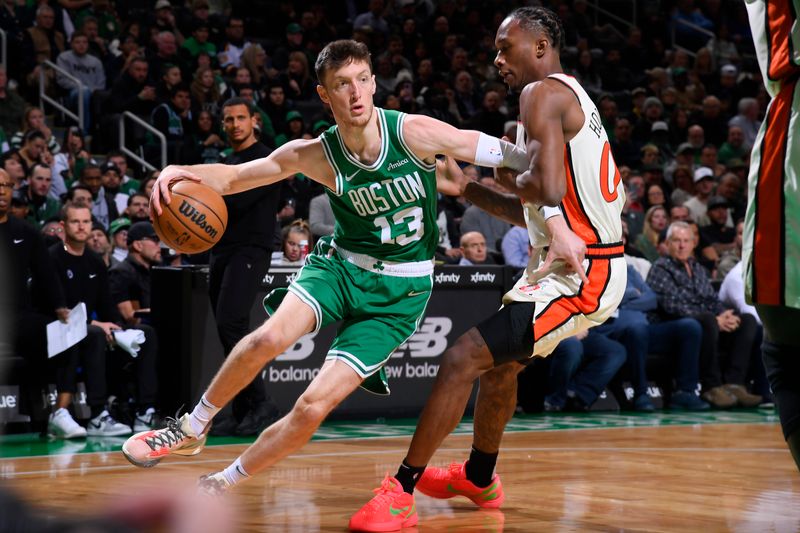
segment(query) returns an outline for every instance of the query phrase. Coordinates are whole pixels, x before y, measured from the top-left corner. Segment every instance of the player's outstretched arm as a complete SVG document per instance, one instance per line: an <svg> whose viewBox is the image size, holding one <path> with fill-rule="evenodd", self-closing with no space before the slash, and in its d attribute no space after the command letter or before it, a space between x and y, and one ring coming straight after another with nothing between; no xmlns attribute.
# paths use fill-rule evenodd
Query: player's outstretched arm
<svg viewBox="0 0 800 533"><path fill-rule="evenodd" d="M565 91L557 90L552 84L557 82L542 81L527 85L520 95L520 106L522 117L530 147L528 151L531 155L531 164L528 170L517 176L515 193L526 201L536 205L556 206L560 203L566 192L566 177L564 167L564 148L565 140L563 130L562 118L570 103L574 103L574 95Z"/></svg>
<svg viewBox="0 0 800 533"><path fill-rule="evenodd" d="M410 149L421 159L428 160L439 154L450 156L456 159L488 167L509 167L521 172L530 167L529 159L524 151L510 143L474 130L461 130L439 120L423 115L407 115L403 125L403 137Z"/></svg>
<svg viewBox="0 0 800 533"><path fill-rule="evenodd" d="M318 139L309 140L299 139L285 144L266 157L237 165L211 164L185 166L169 165L162 170L153 189L151 201L157 212L161 214L161 200L168 204L171 200L170 189L174 183L183 180L191 180L205 184L223 195L238 193L261 186L272 184L296 173L302 173L329 187L333 187L333 176Z"/></svg>

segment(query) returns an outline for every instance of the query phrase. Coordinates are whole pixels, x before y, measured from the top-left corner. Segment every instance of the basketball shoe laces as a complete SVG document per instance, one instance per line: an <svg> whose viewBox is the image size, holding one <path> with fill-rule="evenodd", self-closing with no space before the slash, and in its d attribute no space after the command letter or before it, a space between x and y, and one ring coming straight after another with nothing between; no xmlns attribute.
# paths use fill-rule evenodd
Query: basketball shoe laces
<svg viewBox="0 0 800 533"><path fill-rule="evenodd" d="M370 507L374 509L380 509L392 503L397 495L397 492L393 491L394 485L387 473L379 488L373 489L373 491L376 495L369 503Z"/></svg>
<svg viewBox="0 0 800 533"><path fill-rule="evenodd" d="M180 427L180 420L172 417L167 417L166 420L167 427L154 433L152 437L144 439L146 444L155 452L160 448L166 447L170 448L179 443L188 436Z"/></svg>

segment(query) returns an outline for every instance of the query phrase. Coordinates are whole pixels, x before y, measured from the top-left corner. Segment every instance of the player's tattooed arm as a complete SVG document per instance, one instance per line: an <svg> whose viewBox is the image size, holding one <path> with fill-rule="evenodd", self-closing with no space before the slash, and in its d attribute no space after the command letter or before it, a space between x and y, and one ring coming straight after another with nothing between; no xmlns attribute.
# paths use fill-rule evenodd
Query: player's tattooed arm
<svg viewBox="0 0 800 533"><path fill-rule="evenodd" d="M494 216L511 224L523 227L526 227L522 205L518 197L514 195L495 191L476 182L468 182L464 190L464 196L468 201Z"/></svg>

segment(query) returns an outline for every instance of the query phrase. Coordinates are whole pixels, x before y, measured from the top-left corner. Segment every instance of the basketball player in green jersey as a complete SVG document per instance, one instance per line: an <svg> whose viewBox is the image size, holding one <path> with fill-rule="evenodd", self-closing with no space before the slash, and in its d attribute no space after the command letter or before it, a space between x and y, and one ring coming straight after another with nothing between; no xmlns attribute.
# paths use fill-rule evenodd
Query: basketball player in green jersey
<svg viewBox="0 0 800 533"><path fill-rule="evenodd" d="M424 311L432 289L433 257L438 238L436 223L436 154L441 154L486 166L522 169L530 166L526 153L508 143L475 131L463 131L427 116L411 115L375 108L372 100L376 86L366 45L345 39L327 44L316 62L319 97L330 106L337 123L315 140L293 140L262 159L237 165L204 165L164 168L154 187L152 208L161 213L161 202L170 203L170 186L180 179L197 180L226 195L269 184L300 172L325 186L336 218L334 235L320 240L288 291L272 292L264 301L271 318L236 345L194 410L162 429L133 435L122 448L126 457L137 466L153 466L168 454L193 455L201 451L211 418L262 370L265 365L295 343L298 338L332 322L343 321L323 366L288 415L269 427L228 469L205 477L201 485L210 490L225 489L269 467L306 443L331 410L359 386L386 395L389 391L383 367L394 350L413 334ZM416 512L406 509L410 521L416 521ZM442 183L457 188L464 184Z"/></svg>

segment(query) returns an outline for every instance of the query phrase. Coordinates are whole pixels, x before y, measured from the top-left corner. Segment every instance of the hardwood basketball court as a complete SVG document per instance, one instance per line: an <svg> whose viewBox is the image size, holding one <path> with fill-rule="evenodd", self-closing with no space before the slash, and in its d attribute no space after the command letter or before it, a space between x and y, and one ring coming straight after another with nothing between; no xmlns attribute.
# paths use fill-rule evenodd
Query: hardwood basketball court
<svg viewBox="0 0 800 533"><path fill-rule="evenodd" d="M609 414L518 416L511 422L497 466L508 497L501 511L479 510L467 499L435 500L416 493L420 525L407 531L434 532L485 531L762 531L800 532L800 477L783 442L774 412L750 410L706 413ZM380 422L327 422L312 442L275 468L237 488L224 505L240 518L241 531L295 532L346 531L348 517L369 499L385 473L394 473L409 443L414 420ZM223 468L245 448L247 440L217 439L197 458L169 458L152 470L131 467L118 450L124 438L48 443L31 434L0 439L0 477L6 485L40 507L73 513L87 513L176 483L190 485L199 475ZM471 443L469 423L464 422L434 457L435 465L464 459Z"/></svg>

